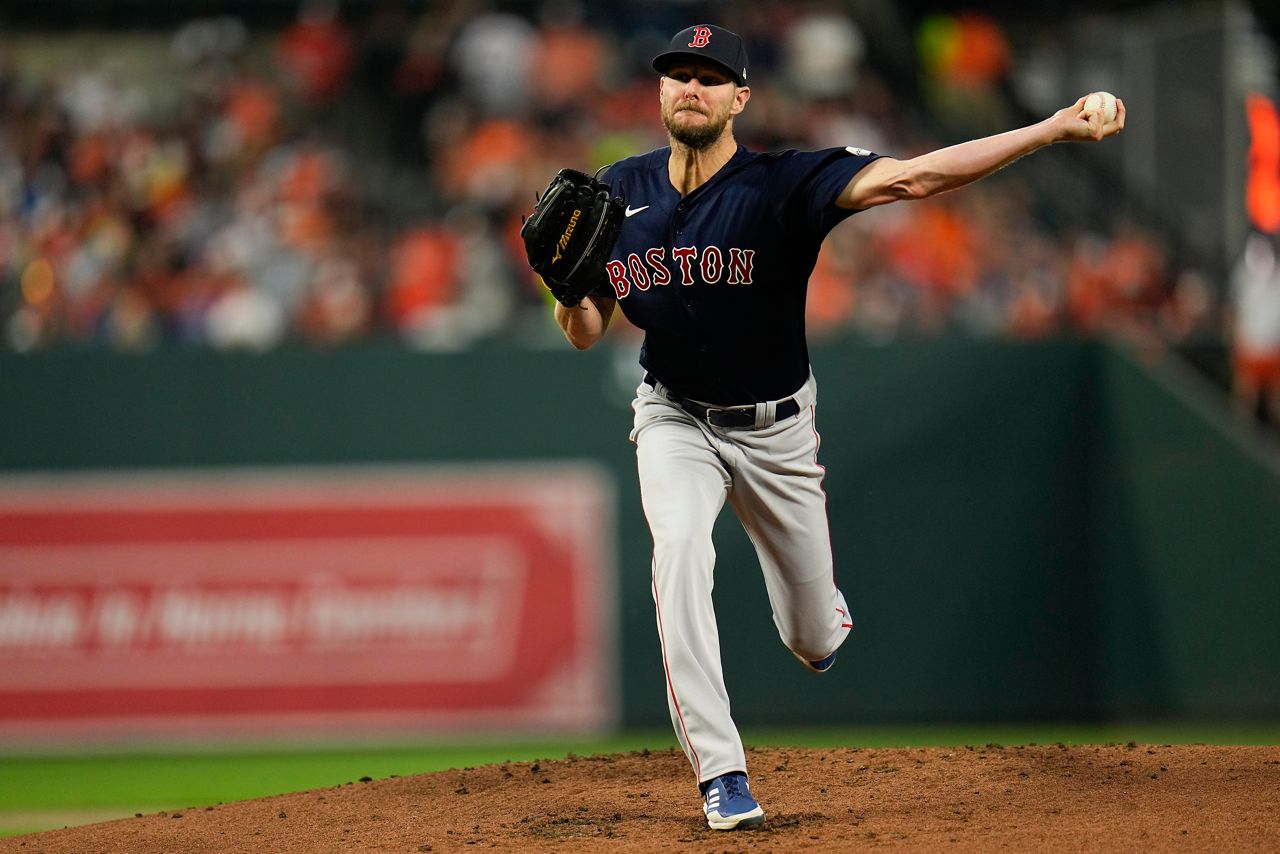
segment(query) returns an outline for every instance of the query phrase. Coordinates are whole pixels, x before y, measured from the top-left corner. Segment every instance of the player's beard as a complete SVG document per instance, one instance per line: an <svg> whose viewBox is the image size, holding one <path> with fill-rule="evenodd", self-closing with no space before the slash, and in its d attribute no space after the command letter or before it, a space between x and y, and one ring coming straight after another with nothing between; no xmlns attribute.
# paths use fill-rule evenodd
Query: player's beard
<svg viewBox="0 0 1280 854"><path fill-rule="evenodd" d="M663 122L671 137L691 149L698 150L705 149L717 141L724 131L730 118L730 104L725 107L721 114L709 116L707 122L699 125L678 124L674 119L679 110L671 110L664 103L662 111Z"/></svg>

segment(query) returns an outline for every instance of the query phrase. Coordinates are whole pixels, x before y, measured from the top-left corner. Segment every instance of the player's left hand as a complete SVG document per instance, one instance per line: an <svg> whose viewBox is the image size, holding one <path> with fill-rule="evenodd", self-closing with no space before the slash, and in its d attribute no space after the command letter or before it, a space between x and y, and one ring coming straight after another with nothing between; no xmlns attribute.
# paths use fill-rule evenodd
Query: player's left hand
<svg viewBox="0 0 1280 854"><path fill-rule="evenodd" d="M613 196L609 185L588 174L571 169L562 169L554 177L520 231L530 266L539 274L554 297L567 308L578 308L589 293L608 285L605 266L619 233L624 216L623 198Z"/></svg>
<svg viewBox="0 0 1280 854"><path fill-rule="evenodd" d="M1057 131L1057 139L1061 141L1095 141L1120 133L1125 124L1126 112L1123 101L1117 97L1115 102L1116 112L1113 120L1107 121L1102 109L1086 109L1085 105L1088 95L1081 97L1072 105L1059 110L1051 119Z"/></svg>

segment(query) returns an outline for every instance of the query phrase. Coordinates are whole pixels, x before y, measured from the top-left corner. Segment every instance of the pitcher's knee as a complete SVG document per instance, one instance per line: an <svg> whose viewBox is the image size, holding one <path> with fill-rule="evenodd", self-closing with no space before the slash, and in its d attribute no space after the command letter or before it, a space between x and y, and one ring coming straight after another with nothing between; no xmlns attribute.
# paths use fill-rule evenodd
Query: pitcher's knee
<svg viewBox="0 0 1280 854"><path fill-rule="evenodd" d="M807 637L801 633L792 633L780 632L780 637L783 643L791 652L807 660L815 660L820 659L831 653L832 649L824 648L830 641L829 632L823 638Z"/></svg>
<svg viewBox="0 0 1280 854"><path fill-rule="evenodd" d="M824 658L835 650L821 648L816 645L786 644L787 648L797 656L808 661L815 661Z"/></svg>
<svg viewBox="0 0 1280 854"><path fill-rule="evenodd" d="M832 626L808 626L790 630L779 627L779 636L785 646L795 654L807 660L817 660L828 656L840 646L848 635L847 630L834 630Z"/></svg>

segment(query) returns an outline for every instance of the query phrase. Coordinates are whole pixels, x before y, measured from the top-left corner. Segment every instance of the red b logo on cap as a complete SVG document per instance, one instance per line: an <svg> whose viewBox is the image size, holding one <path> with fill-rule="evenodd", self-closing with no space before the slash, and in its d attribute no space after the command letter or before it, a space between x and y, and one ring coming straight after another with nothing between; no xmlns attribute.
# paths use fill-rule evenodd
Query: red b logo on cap
<svg viewBox="0 0 1280 854"><path fill-rule="evenodd" d="M711 30L704 26L694 27L693 41L689 43L688 47L701 48L706 47L709 43L710 38L712 34Z"/></svg>

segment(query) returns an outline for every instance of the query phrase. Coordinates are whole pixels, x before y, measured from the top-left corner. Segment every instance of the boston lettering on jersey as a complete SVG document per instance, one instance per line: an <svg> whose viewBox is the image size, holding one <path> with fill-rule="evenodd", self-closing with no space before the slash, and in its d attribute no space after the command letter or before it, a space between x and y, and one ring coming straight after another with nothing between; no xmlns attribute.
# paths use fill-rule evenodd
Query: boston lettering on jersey
<svg viewBox="0 0 1280 854"><path fill-rule="evenodd" d="M615 193L626 200L627 216L606 268L609 283L599 294L614 297L628 320L645 332L640 364L678 395L724 406L788 398L808 380L809 368L803 321L808 278L815 266L821 243L829 230L853 212L836 207L837 196L855 174L877 156L860 149L837 148L812 152L786 151L761 155L742 148L709 180L682 198L672 184L668 173L669 147L616 162L605 175Z"/></svg>
<svg viewBox="0 0 1280 854"><path fill-rule="evenodd" d="M694 286L695 266L702 282L715 285L723 280L726 285L751 285L755 250L730 247L727 252L714 245L701 249L695 246L672 247L671 254L679 272L680 283L687 287ZM653 286L665 286L672 282L672 272L665 264L667 249L660 246L646 249L642 256L634 252L628 254L625 260L616 259L607 262L606 271L617 300L625 299L633 290L646 291Z"/></svg>

